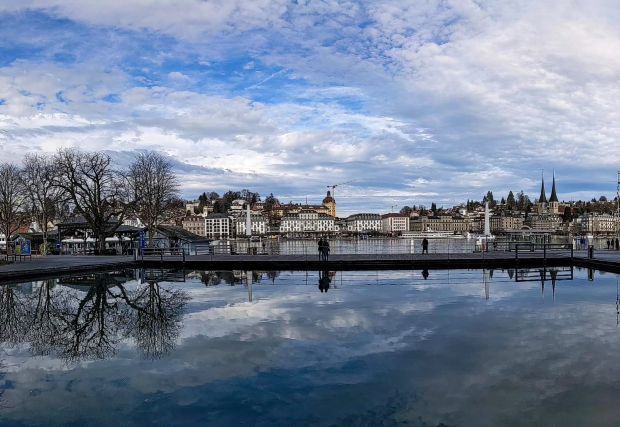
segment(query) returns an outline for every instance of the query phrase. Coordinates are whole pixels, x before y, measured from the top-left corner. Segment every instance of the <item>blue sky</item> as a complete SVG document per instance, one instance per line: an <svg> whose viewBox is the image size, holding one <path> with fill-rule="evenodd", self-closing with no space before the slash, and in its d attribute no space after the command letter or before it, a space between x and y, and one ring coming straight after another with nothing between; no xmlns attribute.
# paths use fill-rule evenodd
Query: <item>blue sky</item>
<svg viewBox="0 0 620 427"><path fill-rule="evenodd" d="M555 167L561 200L613 196L618 168L620 50L619 7L614 1L575 1L562 6L553 1L389 0L366 1L312 0L187 0L145 3L137 0L112 0L98 5L80 1L28 0L19 2L0 0L0 145L4 158L18 162L27 151L52 152L62 146L107 151L124 160L137 150L152 149L173 156L183 178L183 194L190 199L204 191L249 188L262 194L273 193L284 201L321 201L328 185L351 180L355 183L337 188L339 214L389 211L391 205L451 205L481 197L490 189L497 197L522 189L533 198L539 194L540 170L545 169L548 181Z"/></svg>

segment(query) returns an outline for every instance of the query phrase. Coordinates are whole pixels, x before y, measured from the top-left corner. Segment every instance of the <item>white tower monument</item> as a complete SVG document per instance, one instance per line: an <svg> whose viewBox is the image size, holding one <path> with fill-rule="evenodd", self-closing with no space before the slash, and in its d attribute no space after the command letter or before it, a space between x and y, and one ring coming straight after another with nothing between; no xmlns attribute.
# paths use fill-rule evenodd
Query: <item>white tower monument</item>
<svg viewBox="0 0 620 427"><path fill-rule="evenodd" d="M489 201L485 202L485 213L484 232L484 236L488 237L489 236L491 235L490 231L489 212L489 207L488 202Z"/></svg>
<svg viewBox="0 0 620 427"><path fill-rule="evenodd" d="M250 205L248 202L247 207L246 226L246 236L250 237L252 235L251 220Z"/></svg>

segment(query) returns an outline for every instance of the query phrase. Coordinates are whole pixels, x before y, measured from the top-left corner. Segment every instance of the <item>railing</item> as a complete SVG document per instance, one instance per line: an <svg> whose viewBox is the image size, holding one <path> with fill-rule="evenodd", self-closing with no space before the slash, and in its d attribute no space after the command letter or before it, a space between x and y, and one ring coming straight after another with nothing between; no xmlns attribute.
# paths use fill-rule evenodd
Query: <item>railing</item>
<svg viewBox="0 0 620 427"><path fill-rule="evenodd" d="M319 257L317 240L288 240L278 241L266 239L261 242L233 241L216 245L209 244L195 245L189 250L185 248L146 248L143 255L137 256L158 256L162 261L169 256L182 256L185 262L187 256L209 256L213 260L215 256L224 255L275 255L290 255L303 256L309 260ZM428 253L442 255L449 259L453 256L460 259L459 254L467 254L478 253L482 258L491 257L490 253L507 252L517 258L525 252L543 252L543 257L547 258L547 251L570 251L570 256L573 257L573 245L569 243L562 243L546 244L498 240L434 239L429 239ZM413 255L422 253L422 241L406 239L379 239L357 240L333 239L330 243L330 255Z"/></svg>
<svg viewBox="0 0 620 427"><path fill-rule="evenodd" d="M422 254L422 239L381 239L355 240L335 239L330 241L330 255L371 255L394 254ZM443 254L443 255L480 253L483 257L485 253L494 252L514 252L517 244L531 246L535 243L498 240L480 240L448 239L429 239L428 254ZM254 248L256 254L279 255L291 255L318 256L318 243L313 240L289 240L277 241L265 240L265 242L255 244L246 242L237 242L237 248L235 252L239 254L254 253L248 252L248 248ZM560 247L569 247L570 243L552 244L547 248L556 249ZM262 248L262 243L266 244Z"/></svg>
<svg viewBox="0 0 620 427"><path fill-rule="evenodd" d="M570 251L570 257L573 258L574 252L573 245L569 243L554 244L518 243L514 247L515 255L515 259L519 259L519 252L534 252L543 253L543 258L546 259L548 253L556 252L561 251Z"/></svg>
<svg viewBox="0 0 620 427"><path fill-rule="evenodd" d="M134 257L137 261L137 254L141 254L141 258L143 261L145 256L159 256L162 263L164 259L164 256L177 257L182 257L184 263L186 260L186 253L185 248L144 248L142 249L136 249Z"/></svg>

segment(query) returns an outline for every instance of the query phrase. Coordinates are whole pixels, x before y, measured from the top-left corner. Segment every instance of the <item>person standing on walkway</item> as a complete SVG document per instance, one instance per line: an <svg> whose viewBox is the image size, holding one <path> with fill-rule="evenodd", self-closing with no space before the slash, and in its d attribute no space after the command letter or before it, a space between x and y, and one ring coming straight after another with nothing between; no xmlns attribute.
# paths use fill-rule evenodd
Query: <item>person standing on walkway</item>
<svg viewBox="0 0 620 427"><path fill-rule="evenodd" d="M327 239L325 239L323 243L323 260L328 261L330 249L330 247L329 243Z"/></svg>
<svg viewBox="0 0 620 427"><path fill-rule="evenodd" d="M426 253L427 255L428 253L428 245L429 243L427 239L425 237L422 242L422 249L423 247L422 254Z"/></svg>
<svg viewBox="0 0 620 427"><path fill-rule="evenodd" d="M620 241L617 237L615 240L615 249L618 250L620 249Z"/></svg>
<svg viewBox="0 0 620 427"><path fill-rule="evenodd" d="M610 250L610 241L608 238L606 244L607 242L607 249Z"/></svg>
<svg viewBox="0 0 620 427"><path fill-rule="evenodd" d="M322 260L323 258L323 254L324 242L322 237L321 237L318 242L318 250L319 260Z"/></svg>

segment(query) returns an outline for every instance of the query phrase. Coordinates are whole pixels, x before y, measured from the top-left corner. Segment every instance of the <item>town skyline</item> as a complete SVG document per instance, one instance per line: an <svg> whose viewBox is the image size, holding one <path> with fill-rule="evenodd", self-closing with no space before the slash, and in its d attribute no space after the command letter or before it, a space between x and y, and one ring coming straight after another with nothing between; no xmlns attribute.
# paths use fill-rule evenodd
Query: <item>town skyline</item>
<svg viewBox="0 0 620 427"><path fill-rule="evenodd" d="M423 201L402 200L407 196L396 197L392 196L387 200L393 201L400 200L401 204L378 202L372 200L376 195L353 195L349 194L341 195L342 190L335 196L339 216L346 216L361 213L373 213L384 214L392 211L397 212L404 207L419 206L429 209L433 203L439 208L452 209L470 202L482 202L486 194L490 191L493 195L496 202L506 199L511 191L515 197L519 191L523 191L533 205L539 198L542 181L539 179L538 186L529 193L522 190L509 190L504 194L491 189L485 190L482 197L466 199L451 204L447 199L443 205L441 197L430 198ZM551 180L545 179L547 198L551 197L551 187L554 180L560 188L557 193L560 203L589 202L593 199L599 200L602 196L610 201L616 198L616 192L608 192L608 194L591 195L584 198L575 199L562 197L561 182L554 176L556 172L552 171ZM280 196L270 191L265 194L258 191L262 201L270 194L277 198L281 204L320 205L328 190L322 196L315 194L294 197ZM363 205L359 202L349 204L351 199L360 198L369 203ZM374 206L365 210L354 209L349 206ZM232 189L228 188L221 192L216 192L221 196L228 191L241 191L241 189ZM200 194L195 197L184 197L188 201L197 200ZM343 201L338 202L339 198Z"/></svg>

